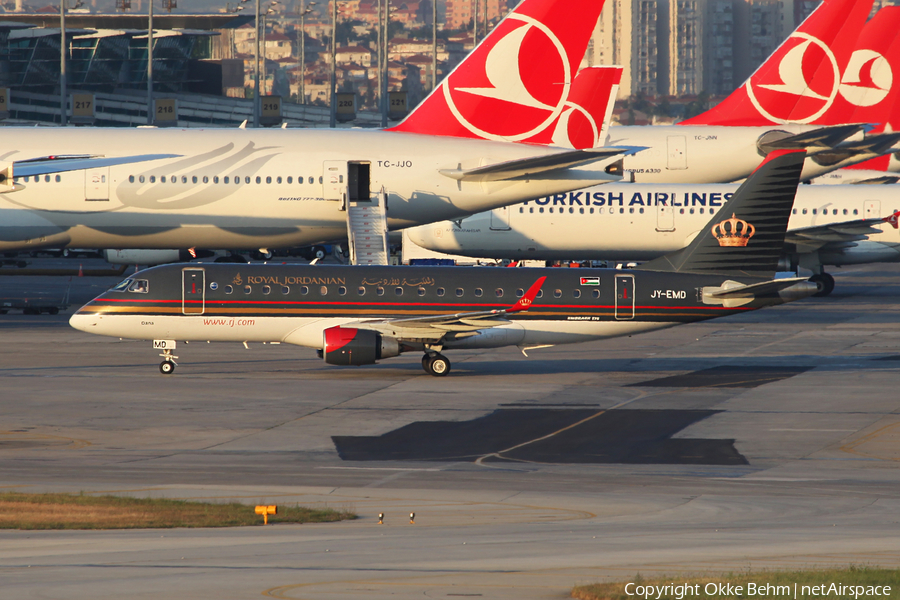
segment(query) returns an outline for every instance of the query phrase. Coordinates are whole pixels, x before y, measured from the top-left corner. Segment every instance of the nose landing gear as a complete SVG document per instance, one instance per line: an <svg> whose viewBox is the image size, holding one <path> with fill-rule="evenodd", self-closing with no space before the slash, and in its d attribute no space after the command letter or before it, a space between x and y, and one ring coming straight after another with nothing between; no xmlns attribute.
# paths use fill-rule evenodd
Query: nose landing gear
<svg viewBox="0 0 900 600"><path fill-rule="evenodd" d="M177 363L175 362L178 357L173 354L171 348L166 348L160 355L163 359L159 366L159 369L162 374L167 375L172 374L174 371Z"/></svg>

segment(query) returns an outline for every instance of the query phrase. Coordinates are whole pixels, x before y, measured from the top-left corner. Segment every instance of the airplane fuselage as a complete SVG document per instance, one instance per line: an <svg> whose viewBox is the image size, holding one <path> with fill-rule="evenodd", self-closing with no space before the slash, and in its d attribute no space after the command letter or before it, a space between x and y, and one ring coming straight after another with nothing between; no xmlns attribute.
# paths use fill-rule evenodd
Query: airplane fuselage
<svg viewBox="0 0 900 600"><path fill-rule="evenodd" d="M342 201L348 162L368 165L370 193L388 193L388 225L393 228L453 218L529 198L535 186L550 192L577 188L579 179L601 181L619 179L604 172L604 164L569 169L565 178L552 174L523 179L483 183L461 182L441 174L440 170L469 169L502 162L557 153L561 149L378 131L346 130L267 130L235 129L187 130L147 129L6 128L7 149L0 156L6 163L54 155L84 155L114 157L173 153L174 157L41 176L15 177L15 190L0 187L0 250L45 247L138 248L235 248L244 249L300 246L347 237L347 220Z"/></svg>
<svg viewBox="0 0 900 600"><path fill-rule="evenodd" d="M743 312L788 301L777 294L750 300L734 306L704 299L703 289L717 288L728 280L746 284L758 283L759 278L607 269L512 269L481 267L342 267L295 265L245 265L192 263L160 266L141 271L81 308L70 320L73 327L90 333L131 339L286 343L322 349L324 330L338 326L364 328L375 321L505 309L514 304L539 277L546 277L541 292L527 311L507 315L508 323L457 336L450 331L443 348L482 348L515 345L523 347L580 342L631 334ZM422 348L405 339L406 350ZM391 326L390 322L377 326L384 333Z"/></svg>
<svg viewBox="0 0 900 600"><path fill-rule="evenodd" d="M648 260L685 246L716 215L739 186L733 185L654 185L616 184L546 197L464 219L460 223L442 222L410 229L407 234L414 243L432 250L470 257L549 260L575 259L618 260ZM900 208L900 189L893 186L799 186L788 230L863 219L887 217ZM885 223L875 227L883 232L819 257L821 264L841 265L900 260L900 231Z"/></svg>

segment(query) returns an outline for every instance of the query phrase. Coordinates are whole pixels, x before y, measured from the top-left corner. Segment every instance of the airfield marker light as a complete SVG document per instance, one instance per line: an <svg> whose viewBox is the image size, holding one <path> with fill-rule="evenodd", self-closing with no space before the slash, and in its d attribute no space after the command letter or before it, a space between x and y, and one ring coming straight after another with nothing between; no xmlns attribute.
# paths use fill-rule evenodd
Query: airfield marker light
<svg viewBox="0 0 900 600"><path fill-rule="evenodd" d="M379 525L383 525L384 515L384 513L379 513L378 516L379 520L378 523Z"/></svg>
<svg viewBox="0 0 900 600"><path fill-rule="evenodd" d="M264 525L267 525L268 521L268 516L277 514L277 505L259 505L255 507L255 514L262 515L264 518Z"/></svg>
<svg viewBox="0 0 900 600"><path fill-rule="evenodd" d="M410 524L414 524L415 513L413 512L411 512L410 515Z"/></svg>

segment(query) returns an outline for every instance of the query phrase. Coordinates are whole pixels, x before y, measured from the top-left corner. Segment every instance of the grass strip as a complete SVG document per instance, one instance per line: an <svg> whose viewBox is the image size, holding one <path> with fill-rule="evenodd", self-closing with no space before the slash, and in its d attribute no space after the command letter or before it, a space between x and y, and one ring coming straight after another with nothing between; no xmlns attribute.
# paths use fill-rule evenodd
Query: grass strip
<svg viewBox="0 0 900 600"><path fill-rule="evenodd" d="M836 593L827 589L832 584L839 586L890 586L891 590L887 595L860 594L858 599L877 600L900 600L900 569L890 569L862 566L851 566L838 569L779 571L769 570L696 576L667 576L644 578L639 574L629 581L593 584L572 588L571 597L580 600L644 600L644 595L627 595L625 589L627 583L634 583L628 590L634 594L636 586L657 586L657 591L664 586L700 586L692 588L700 593L686 593L685 589L678 591L673 587L652 595L652 600L732 600L746 598L773 600L794 600L795 582L797 586L796 600L838 600L855 597L852 593ZM774 590L767 588L768 593L759 593L760 587L768 584L775 586ZM733 586L723 589L718 584L715 590L705 585L713 583ZM751 587L747 584L755 584L756 594L749 593ZM813 586L824 586L818 590L812 590ZM788 586L786 590L777 586Z"/></svg>
<svg viewBox="0 0 900 600"><path fill-rule="evenodd" d="M0 494L0 529L40 530L91 529L173 528L180 527L229 527L263 525L263 517L254 513L254 506L238 503L210 503L163 499L144 499L127 497L78 495L54 493L32 494L7 492ZM356 515L346 511L338 511L328 508L316 509L298 506L277 505L278 514L269 516L269 524L284 523L319 523L355 519Z"/></svg>

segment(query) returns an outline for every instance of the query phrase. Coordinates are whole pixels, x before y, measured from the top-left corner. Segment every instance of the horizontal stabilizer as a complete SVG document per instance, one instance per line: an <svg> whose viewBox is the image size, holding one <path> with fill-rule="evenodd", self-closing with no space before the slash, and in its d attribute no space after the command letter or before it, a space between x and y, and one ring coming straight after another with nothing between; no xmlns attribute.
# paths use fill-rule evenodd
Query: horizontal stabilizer
<svg viewBox="0 0 900 600"><path fill-rule="evenodd" d="M854 243L868 238L868 236L883 233L876 227L885 223L895 226L898 214L883 218L875 218L838 222L829 224L793 229L789 230L785 237L785 243L802 247L804 251L810 251L822 248L827 245L830 249L836 249L840 247L854 247Z"/></svg>
<svg viewBox="0 0 900 600"><path fill-rule="evenodd" d="M795 300L814 295L818 290L817 285L805 278L796 278L776 279L748 285L741 284L735 281L726 281L719 287L702 287L702 301L707 304L723 305L727 307L735 307L747 304L756 299L776 295L780 296L787 300Z"/></svg>
<svg viewBox="0 0 900 600"><path fill-rule="evenodd" d="M826 151L817 154L810 157L814 162L822 166L832 166L837 165L843 161L857 157L868 158L879 156L889 153L900 140L900 131L869 136L864 140L845 143Z"/></svg>
<svg viewBox="0 0 900 600"><path fill-rule="evenodd" d="M825 150L833 148L848 138L862 130L865 127L861 124L851 124L845 125L829 126L797 134L788 135L779 139L760 141L759 146L760 152L767 153L777 150L801 150L805 149L811 152L818 150Z"/></svg>
<svg viewBox="0 0 900 600"><path fill-rule="evenodd" d="M637 153L645 148L639 147L606 147L594 149L575 150L540 156L503 162L479 167L472 169L444 169L439 172L452 179L468 182L486 182L528 178L541 174L545 175L554 171L560 171L602 160Z"/></svg>
<svg viewBox="0 0 900 600"><path fill-rule="evenodd" d="M878 185L895 184L900 180L900 176L894 176L884 175L886 176L875 177L847 182L848 184L855 185Z"/></svg>

